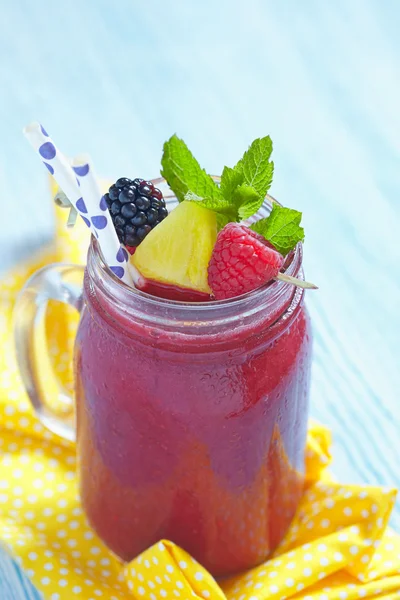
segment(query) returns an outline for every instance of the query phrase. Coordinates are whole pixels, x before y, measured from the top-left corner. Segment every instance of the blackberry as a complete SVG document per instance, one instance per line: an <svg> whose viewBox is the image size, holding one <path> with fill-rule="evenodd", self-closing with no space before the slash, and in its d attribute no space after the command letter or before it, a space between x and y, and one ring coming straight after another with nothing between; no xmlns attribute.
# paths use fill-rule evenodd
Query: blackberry
<svg viewBox="0 0 400 600"><path fill-rule="evenodd" d="M154 187L152 182L137 178L133 180L123 177L114 183L105 195L105 199L120 242L129 247L135 248L155 226L159 224L168 214L165 201L160 190Z"/></svg>

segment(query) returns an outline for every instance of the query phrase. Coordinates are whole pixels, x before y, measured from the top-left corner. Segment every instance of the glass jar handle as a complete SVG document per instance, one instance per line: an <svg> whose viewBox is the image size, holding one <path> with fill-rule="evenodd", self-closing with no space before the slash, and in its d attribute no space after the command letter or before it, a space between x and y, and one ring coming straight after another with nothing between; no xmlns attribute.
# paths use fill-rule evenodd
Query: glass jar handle
<svg viewBox="0 0 400 600"><path fill-rule="evenodd" d="M60 436L71 441L76 441L76 432L73 405L73 399L66 391L55 375L52 368L48 368L49 360L49 354L46 346L45 317L49 300L55 300L72 306L80 313L82 308L82 291L84 267L72 265L54 264L45 267L35 273L27 282L17 298L14 310L14 330L17 361L23 382L31 402L41 422L50 430ZM58 404L63 409L58 410L51 406L50 399L55 396Z"/></svg>

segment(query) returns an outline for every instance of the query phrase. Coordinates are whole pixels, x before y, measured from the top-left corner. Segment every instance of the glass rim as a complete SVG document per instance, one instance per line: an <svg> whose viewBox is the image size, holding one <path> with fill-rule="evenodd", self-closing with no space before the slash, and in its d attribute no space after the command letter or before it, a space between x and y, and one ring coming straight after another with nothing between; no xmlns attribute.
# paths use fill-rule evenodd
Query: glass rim
<svg viewBox="0 0 400 600"><path fill-rule="evenodd" d="M138 289L129 286L119 280L106 264L97 240L92 236L88 252L87 269L90 277L111 302L113 298L127 313L137 314L137 304L141 304L141 312L153 311L163 308L173 312L178 311L181 320L191 313L189 319L201 318L209 312L213 313L212 320L216 317L218 312L223 313L225 309L230 311L234 309L239 312L251 310L256 306L260 308L279 302L280 297L287 297L288 291L296 289L291 284L276 280L240 296L222 300L211 300L203 302L187 302L156 297ZM302 272L302 262L303 256L302 245L300 241L294 251L293 259L285 272L289 275L296 276ZM170 188L166 188L166 180L161 177L151 181L157 186L164 187L167 193L163 196L171 201L176 198ZM273 202L279 202L267 193L260 211L270 211ZM303 295L305 290L296 290ZM254 220L258 220L262 215L257 218L258 212ZM220 177L213 177L217 182Z"/></svg>

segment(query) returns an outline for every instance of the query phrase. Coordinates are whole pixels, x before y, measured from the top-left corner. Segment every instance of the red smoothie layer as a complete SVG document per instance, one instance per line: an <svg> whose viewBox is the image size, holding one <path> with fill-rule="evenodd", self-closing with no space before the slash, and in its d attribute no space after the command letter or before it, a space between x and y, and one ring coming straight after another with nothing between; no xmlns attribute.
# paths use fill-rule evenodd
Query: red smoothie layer
<svg viewBox="0 0 400 600"><path fill-rule="evenodd" d="M211 299L210 295L196 290L178 287L150 280L145 280L144 286L140 287L141 291L156 297L175 301L192 302L203 302L210 301Z"/></svg>
<svg viewBox="0 0 400 600"><path fill-rule="evenodd" d="M90 522L99 535L118 556L128 561L162 538L170 539L188 551L215 576L227 575L253 566L263 561L282 539L292 519L303 491L304 479L304 451L307 427L311 337L309 319L300 295L280 308L279 314L260 315L252 322L221 330L219 334L198 336L167 330L160 326L140 323L98 302L86 279L85 292L86 304L78 332L75 356L79 464L82 501Z"/></svg>

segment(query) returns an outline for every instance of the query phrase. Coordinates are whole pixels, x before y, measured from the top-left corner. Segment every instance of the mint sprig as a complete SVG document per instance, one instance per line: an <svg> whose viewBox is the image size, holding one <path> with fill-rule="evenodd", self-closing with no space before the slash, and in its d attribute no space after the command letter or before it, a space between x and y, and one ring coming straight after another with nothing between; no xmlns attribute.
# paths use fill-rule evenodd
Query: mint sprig
<svg viewBox="0 0 400 600"><path fill-rule="evenodd" d="M274 164L270 159L272 151L272 139L267 135L266 137L254 140L249 148L233 169L225 166L221 178L221 190L225 199L235 207L237 221L248 218L257 212L264 202L265 196L272 182Z"/></svg>
<svg viewBox="0 0 400 600"><path fill-rule="evenodd" d="M174 135L164 144L162 160L162 169L161 174L166 180L180 202L184 200L186 195L190 192L199 198L206 200L215 199L216 205L224 200L222 193L212 178L199 164L183 140Z"/></svg>
<svg viewBox="0 0 400 600"><path fill-rule="evenodd" d="M235 191L239 186L243 184L244 180L244 176L242 168L239 166L240 160L238 164L235 168L232 168L225 166L222 173L221 178L220 185L220 189L225 199L229 200L232 199Z"/></svg>
<svg viewBox="0 0 400 600"><path fill-rule="evenodd" d="M275 203L269 216L254 223L250 228L254 231L260 234L273 244L276 249L284 256L288 254L296 245L300 241L304 241L304 229L300 225L302 216L301 212L289 208L283 207Z"/></svg>
<svg viewBox="0 0 400 600"><path fill-rule="evenodd" d="M161 173L180 202L184 200L199 202L204 207L214 211L217 215L217 223L220 229L229 222L239 222L250 217L258 212L272 183L274 164L270 159L273 147L270 136L255 139L243 156L233 168L224 167L219 187L215 182L198 163L183 140L174 135L164 145ZM261 234L275 246L284 256L295 246L297 242L304 239L304 229L300 226L301 214L300 212L274 205L270 216L255 223L251 228Z"/></svg>
<svg viewBox="0 0 400 600"><path fill-rule="evenodd" d="M237 209L238 221L246 219L258 212L263 203L264 197L261 200L260 196L254 188L246 183L244 183L237 187L233 195L233 200Z"/></svg>
<svg viewBox="0 0 400 600"><path fill-rule="evenodd" d="M242 169L245 183L255 189L259 196L264 201L265 196L271 185L273 176L274 164L270 159L273 147L271 138L268 136L254 140L248 150L244 153L243 157L236 166L235 169Z"/></svg>

